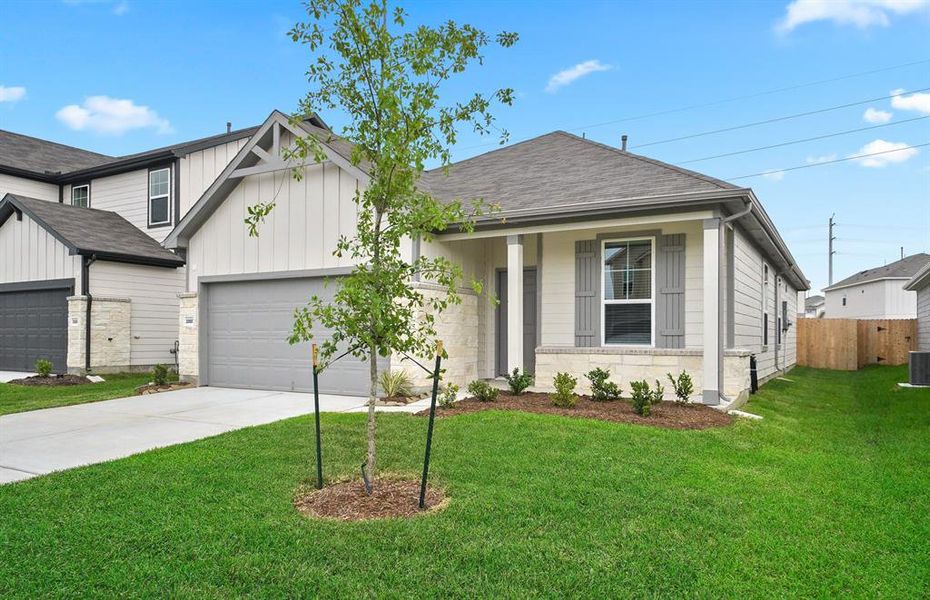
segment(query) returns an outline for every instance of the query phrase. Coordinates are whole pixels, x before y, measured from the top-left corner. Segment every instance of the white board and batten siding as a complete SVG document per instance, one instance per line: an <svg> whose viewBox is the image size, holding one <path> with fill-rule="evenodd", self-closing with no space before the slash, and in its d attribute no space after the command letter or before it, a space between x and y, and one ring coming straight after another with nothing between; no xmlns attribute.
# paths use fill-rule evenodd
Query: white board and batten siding
<svg viewBox="0 0 930 600"><path fill-rule="evenodd" d="M58 185L15 176L2 173L0 173L0 199L8 193L47 201L58 202L59 198L59 187Z"/></svg>
<svg viewBox="0 0 930 600"><path fill-rule="evenodd" d="M356 227L357 209L354 199L356 191L363 183L333 163L306 166L302 180L297 181L288 170L245 177L190 240L188 249L189 291L196 291L199 276L246 274L325 269L352 266L350 258L332 256L340 235L353 235ZM259 235L251 238L244 220L249 206L269 201L275 201L275 207L259 227Z"/></svg>
<svg viewBox="0 0 930 600"><path fill-rule="evenodd" d="M187 212L200 198L206 189L211 185L244 145L248 144L249 138L243 138L238 140L192 152L180 159L179 165L180 187L180 212L179 219L184 217Z"/></svg>
<svg viewBox="0 0 930 600"><path fill-rule="evenodd" d="M764 260L761 254L738 228L734 235L734 337L735 347L752 351L756 356L759 378L767 377L776 371L776 346L778 351L778 366L783 369L796 364L796 325L792 325L782 339L782 345L777 345L777 322L782 313L781 302L788 301L787 313L789 322L795 323L798 303L798 292L782 278L776 284L776 270L768 260ZM763 346L763 301L769 316L768 344ZM768 284L763 283L764 263L769 266Z"/></svg>
<svg viewBox="0 0 930 600"><path fill-rule="evenodd" d="M917 299L917 309L918 349L921 351L926 351L930 352L930 284L916 291Z"/></svg>
<svg viewBox="0 0 930 600"><path fill-rule="evenodd" d="M93 296L127 298L131 301L131 331L130 360L131 366L149 366L159 363L174 364L174 356L169 352L178 336L179 302L178 295L184 288L185 273L183 268L170 268L136 265L97 260L90 268L90 291Z"/></svg>
<svg viewBox="0 0 930 600"><path fill-rule="evenodd" d="M32 220L27 214L23 214L21 222L12 216L0 229L0 283L5 283L75 278L75 291L80 290L81 258L75 255L71 255L69 249L45 229Z"/></svg>

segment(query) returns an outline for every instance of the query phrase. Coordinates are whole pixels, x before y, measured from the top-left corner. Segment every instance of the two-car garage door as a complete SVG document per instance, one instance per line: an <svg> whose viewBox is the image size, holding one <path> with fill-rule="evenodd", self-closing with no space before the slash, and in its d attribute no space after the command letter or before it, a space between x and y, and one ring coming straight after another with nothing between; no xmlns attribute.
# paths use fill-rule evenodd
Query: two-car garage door
<svg viewBox="0 0 930 600"><path fill-rule="evenodd" d="M0 370L17 371L33 371L37 359L51 360L55 372L65 372L67 356L68 313L67 298L73 291L73 279L29 284L10 284L0 285Z"/></svg>
<svg viewBox="0 0 930 600"><path fill-rule="evenodd" d="M313 295L331 299L335 286L325 286L323 277L208 283L203 284L201 302L205 303L205 327L207 335L202 348L206 353L201 366L207 371L203 383L212 386L309 392L313 390L310 348L309 343L289 344L287 338L292 329L295 309L306 304ZM347 355L319 376L320 393L355 395L368 395L368 363ZM327 331L314 328L315 341L319 344L330 337Z"/></svg>

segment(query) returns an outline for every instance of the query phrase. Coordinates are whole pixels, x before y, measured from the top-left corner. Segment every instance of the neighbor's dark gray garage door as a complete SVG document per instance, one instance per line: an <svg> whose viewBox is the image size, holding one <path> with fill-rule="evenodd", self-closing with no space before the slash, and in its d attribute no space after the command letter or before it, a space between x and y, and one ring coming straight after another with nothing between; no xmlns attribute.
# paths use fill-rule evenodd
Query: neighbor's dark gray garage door
<svg viewBox="0 0 930 600"><path fill-rule="evenodd" d="M311 352L309 343L290 345L286 340L292 329L295 308L302 306L315 294L321 297L332 297L334 286L324 287L323 278L301 278L205 284L207 337L204 349L208 352L203 363L208 372L205 383L210 386L312 392ZM347 356L326 370L319 378L321 393L367 396L369 379L367 363ZM329 338L328 332L316 330L317 344Z"/></svg>
<svg viewBox="0 0 930 600"><path fill-rule="evenodd" d="M10 284L0 287L0 370L23 371L33 371L37 359L51 360L55 372L66 372L68 319L67 298L73 291L73 280L62 280L57 282L43 282L36 284L22 285ZM18 289L24 287L33 287L37 285L52 287L45 289Z"/></svg>

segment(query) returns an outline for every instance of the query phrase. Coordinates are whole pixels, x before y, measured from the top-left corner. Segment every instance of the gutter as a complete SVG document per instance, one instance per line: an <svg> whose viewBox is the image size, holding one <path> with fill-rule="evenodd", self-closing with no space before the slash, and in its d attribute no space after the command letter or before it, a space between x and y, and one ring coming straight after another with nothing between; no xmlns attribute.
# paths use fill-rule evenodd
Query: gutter
<svg viewBox="0 0 930 600"><path fill-rule="evenodd" d="M91 328L92 306L93 298L90 292L90 267L96 260L96 255L82 256L82 273L81 290L86 299L85 332L85 373L89 373L91 368Z"/></svg>

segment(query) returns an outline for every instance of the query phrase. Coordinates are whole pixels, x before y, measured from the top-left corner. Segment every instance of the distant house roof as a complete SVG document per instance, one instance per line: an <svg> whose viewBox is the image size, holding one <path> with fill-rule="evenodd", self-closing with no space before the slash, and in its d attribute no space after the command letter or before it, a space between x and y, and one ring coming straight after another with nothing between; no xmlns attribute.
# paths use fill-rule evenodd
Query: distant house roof
<svg viewBox="0 0 930 600"><path fill-rule="evenodd" d="M910 279L930 262L930 254L918 253L886 265L861 271L834 284L824 289L826 291L867 283L884 279Z"/></svg>
<svg viewBox="0 0 930 600"><path fill-rule="evenodd" d="M511 212L525 210L539 211L558 210L563 206L701 193L715 194L742 190L730 183L564 132L557 131L452 164L446 169L433 169L424 174L420 185L440 200L464 200L479 199L500 205L502 217Z"/></svg>
<svg viewBox="0 0 930 600"><path fill-rule="evenodd" d="M0 227L18 211L24 213L55 237L75 254L94 256L102 260L168 267L178 267L184 264L183 260L116 213L94 209L78 207L7 193L0 202Z"/></svg>
<svg viewBox="0 0 930 600"><path fill-rule="evenodd" d="M813 295L805 298L805 310L812 310L817 308L825 303L825 298L821 295Z"/></svg>
<svg viewBox="0 0 930 600"><path fill-rule="evenodd" d="M59 183L64 183L116 173L183 156L195 151L240 139L250 138L259 127L255 126L178 143L144 152L118 157L104 155L0 129L0 172L8 171L14 174ZM307 119L307 123L322 131L329 131L328 126L319 116L314 115Z"/></svg>

